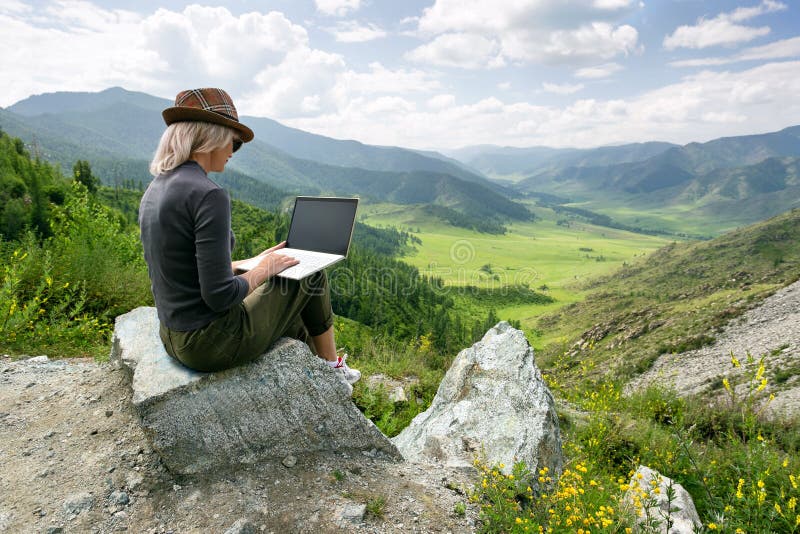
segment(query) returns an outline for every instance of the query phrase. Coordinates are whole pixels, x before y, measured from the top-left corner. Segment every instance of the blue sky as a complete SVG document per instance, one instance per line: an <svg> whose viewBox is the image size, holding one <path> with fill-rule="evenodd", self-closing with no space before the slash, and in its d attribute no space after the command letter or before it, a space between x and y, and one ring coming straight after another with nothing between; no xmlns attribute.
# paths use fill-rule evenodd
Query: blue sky
<svg viewBox="0 0 800 534"><path fill-rule="evenodd" d="M32 94L56 91L95 91L116 85L172 99L180 89L214 85L228 89L242 114L269 117L307 131L369 143L444 150L476 144L585 147L655 140L684 143L726 136L774 131L800 122L800 4L786 0L713 1L565 0L429 0L425 1L365 0L236 0L203 4L169 1L3 0L0 4L0 80L0 107L9 105Z"/></svg>

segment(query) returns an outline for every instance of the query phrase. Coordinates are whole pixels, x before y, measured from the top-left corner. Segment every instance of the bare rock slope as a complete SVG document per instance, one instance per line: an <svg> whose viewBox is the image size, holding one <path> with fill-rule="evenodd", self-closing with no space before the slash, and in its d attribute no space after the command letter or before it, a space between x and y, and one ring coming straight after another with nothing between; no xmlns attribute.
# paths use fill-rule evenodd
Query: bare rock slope
<svg viewBox="0 0 800 534"><path fill-rule="evenodd" d="M681 394L688 395L708 392L720 388L722 377L729 378L731 384L740 383L740 390L746 386L741 383L743 372L747 371L746 358L748 352L757 361L763 356L769 386L761 393L766 396L771 393L776 396L769 407L773 413L791 415L800 414L800 316L800 280L778 291L725 328L714 344L703 348L678 354L662 354L651 368L628 384L631 389L641 388L653 383L672 386ZM731 353L744 365L735 368L731 362Z"/></svg>

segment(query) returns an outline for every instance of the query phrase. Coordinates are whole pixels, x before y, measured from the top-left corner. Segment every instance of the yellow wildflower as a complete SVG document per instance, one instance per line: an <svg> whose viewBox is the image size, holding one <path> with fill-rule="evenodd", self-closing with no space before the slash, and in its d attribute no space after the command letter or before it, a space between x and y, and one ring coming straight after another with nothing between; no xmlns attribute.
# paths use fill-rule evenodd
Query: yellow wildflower
<svg viewBox="0 0 800 534"><path fill-rule="evenodd" d="M766 378L762 378L760 384L757 389L757 391L761 391L766 388L767 384L767 380Z"/></svg>
<svg viewBox="0 0 800 534"><path fill-rule="evenodd" d="M717 529L717 525L714 523L712 522L707 525L710 531L711 530L715 530Z"/></svg>
<svg viewBox="0 0 800 534"><path fill-rule="evenodd" d="M760 380L762 377L765 371L765 367L763 363L761 363L759 367L756 375L755 380Z"/></svg>
<svg viewBox="0 0 800 534"><path fill-rule="evenodd" d="M729 392L731 392L731 387L729 382L727 378L724 378L723 381L723 385L725 389Z"/></svg>

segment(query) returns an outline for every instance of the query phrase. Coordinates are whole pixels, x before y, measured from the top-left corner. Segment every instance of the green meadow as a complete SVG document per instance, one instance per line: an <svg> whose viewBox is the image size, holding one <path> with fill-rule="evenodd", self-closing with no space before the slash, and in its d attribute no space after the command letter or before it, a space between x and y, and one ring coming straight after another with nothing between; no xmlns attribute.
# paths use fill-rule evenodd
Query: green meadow
<svg viewBox="0 0 800 534"><path fill-rule="evenodd" d="M555 299L551 304L518 304L504 307L500 301L495 308L499 318L519 320L533 345L539 349L551 341L546 332L537 331L534 327L538 317L584 297L582 283L590 278L609 273L648 254L673 240L662 236L651 236L591 225L575 220L558 223L560 216L547 209L536 208L536 221L509 224L505 235L490 235L448 225L412 206L381 203L361 206L359 217L361 221L376 227L395 227L412 233L423 242L401 259L418 268L421 274L440 278L456 292L465 285L496 289L513 285L526 285Z"/></svg>

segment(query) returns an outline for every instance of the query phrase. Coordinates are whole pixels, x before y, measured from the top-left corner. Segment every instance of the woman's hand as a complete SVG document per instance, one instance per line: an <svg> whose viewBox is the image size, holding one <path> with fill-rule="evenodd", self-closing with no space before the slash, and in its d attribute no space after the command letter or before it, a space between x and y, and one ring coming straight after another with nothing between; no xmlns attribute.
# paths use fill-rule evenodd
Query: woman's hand
<svg viewBox="0 0 800 534"><path fill-rule="evenodd" d="M276 253L278 249L285 248L285 241L264 251L256 257L262 258L256 267L241 276L248 282L249 288L249 292L251 292L262 283L269 278L299 263L299 261L289 256Z"/></svg>

